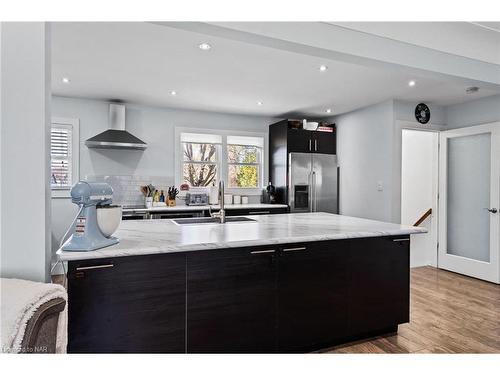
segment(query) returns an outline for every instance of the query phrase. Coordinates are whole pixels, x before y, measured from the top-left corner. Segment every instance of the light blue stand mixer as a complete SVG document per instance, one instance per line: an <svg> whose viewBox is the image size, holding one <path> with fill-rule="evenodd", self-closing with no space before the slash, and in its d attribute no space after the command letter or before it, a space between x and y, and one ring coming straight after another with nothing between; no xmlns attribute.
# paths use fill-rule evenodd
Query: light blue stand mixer
<svg viewBox="0 0 500 375"><path fill-rule="evenodd" d="M72 234L69 238L60 248L64 251L90 251L116 244L120 241L114 237L106 237L99 228L97 216L97 206L104 206L112 204L113 189L109 184L80 181L73 186L71 190L71 194L72 202L76 204L80 207L79 211L74 221L66 233L63 237L63 241L71 230Z"/></svg>

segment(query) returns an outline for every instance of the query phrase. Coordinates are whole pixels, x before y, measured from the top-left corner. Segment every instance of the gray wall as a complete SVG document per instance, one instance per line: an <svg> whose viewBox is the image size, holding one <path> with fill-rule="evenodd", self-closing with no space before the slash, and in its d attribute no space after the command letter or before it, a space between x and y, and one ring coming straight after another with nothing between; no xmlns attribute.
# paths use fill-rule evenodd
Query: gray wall
<svg viewBox="0 0 500 375"><path fill-rule="evenodd" d="M417 103L397 100L390 100L332 118L337 125L337 137L339 163L341 168L340 185L340 210L342 214L398 223L401 218L401 146L402 128L407 127L413 127L438 130L443 129L446 117L445 107L430 104L431 120L427 125L420 125L415 121L414 110ZM382 183L382 191L378 186Z"/></svg>
<svg viewBox="0 0 500 375"><path fill-rule="evenodd" d="M397 100L391 100L356 110L352 112L333 117L331 120L337 124L337 139L339 164L341 168L340 193L340 210L342 214L400 223L401 199L401 130L406 127L436 130L442 130L496 121L500 121L500 94L461 104L444 107L430 104L431 120L427 125L420 125L415 121L414 110L417 103ZM383 192L377 189L378 181L383 183Z"/></svg>
<svg viewBox="0 0 500 375"><path fill-rule="evenodd" d="M500 95L496 95L460 104L457 104L446 107L446 120L447 128L451 129L487 123L500 121Z"/></svg>
<svg viewBox="0 0 500 375"><path fill-rule="evenodd" d="M134 175L164 177L174 182L174 127L183 127L263 132L267 132L268 125L277 120L268 117L244 116L198 111L190 111L130 104L126 105L126 128L133 134L137 136L148 144L148 148L143 152L116 150L108 150L88 149L84 144L85 140L107 129L108 125L108 102L96 100L53 96L52 101L52 117L76 118L80 119L80 178L107 175ZM52 198L52 231L53 251L57 250L61 238L76 213L76 206L67 198Z"/></svg>
<svg viewBox="0 0 500 375"><path fill-rule="evenodd" d="M4 22L0 24L1 92L1 115L0 178L1 192L0 229L1 277L18 278L44 282L48 281L50 256L50 213L49 164L50 152L48 148L49 140L50 96L50 29L48 24L37 22L26 23Z"/></svg>
<svg viewBox="0 0 500 375"><path fill-rule="evenodd" d="M135 174L157 176L174 177L174 127L181 127L227 129L246 131L267 132L267 127L273 120L267 117L242 116L198 111L191 111L127 104L126 111L126 126L129 131L147 143L149 147L143 152L89 149L84 144L85 140L107 129L108 125L108 102L95 100L60 97L54 96L52 100L52 116L57 117L79 118L80 122L80 177L99 175L130 175Z"/></svg>
<svg viewBox="0 0 500 375"><path fill-rule="evenodd" d="M392 221L392 183L394 104L393 100L388 101L338 116L333 119L337 125L337 139L338 159L340 167L340 214L388 221ZM382 183L383 191L378 191L378 182Z"/></svg>
<svg viewBox="0 0 500 375"><path fill-rule="evenodd" d="M416 121L414 112L417 102L410 102L398 100L394 100L394 116L395 120L409 121L414 122ZM430 122L425 126L436 125L446 125L446 107L436 105L432 104L426 103L429 107L431 113L431 117Z"/></svg>

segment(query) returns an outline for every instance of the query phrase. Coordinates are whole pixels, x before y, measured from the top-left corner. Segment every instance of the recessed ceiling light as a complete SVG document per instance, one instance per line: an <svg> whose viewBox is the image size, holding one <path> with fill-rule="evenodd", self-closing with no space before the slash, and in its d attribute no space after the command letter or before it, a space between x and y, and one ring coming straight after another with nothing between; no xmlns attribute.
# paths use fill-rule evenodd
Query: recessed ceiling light
<svg viewBox="0 0 500 375"><path fill-rule="evenodd" d="M332 111L330 108L328 109L326 109L326 113L331 113Z"/></svg>
<svg viewBox="0 0 500 375"><path fill-rule="evenodd" d="M201 50L205 50L206 51L211 49L211 45L207 43L201 43L199 46L199 47Z"/></svg>
<svg viewBox="0 0 500 375"><path fill-rule="evenodd" d="M173 90L169 93L173 96L176 96L177 94L177 92Z"/></svg>
<svg viewBox="0 0 500 375"><path fill-rule="evenodd" d="M258 106L262 106L263 104L263 102L262 101L258 101L257 104Z"/></svg>
<svg viewBox="0 0 500 375"><path fill-rule="evenodd" d="M319 70L323 72L327 70L328 68L329 67L325 65L321 65L319 68Z"/></svg>
<svg viewBox="0 0 500 375"><path fill-rule="evenodd" d="M408 82L408 84L411 88L412 87L416 85L416 81L412 80Z"/></svg>
<svg viewBox="0 0 500 375"><path fill-rule="evenodd" d="M65 77L63 79L62 77L62 82L67 84L68 83L72 82L71 81L69 78Z"/></svg>

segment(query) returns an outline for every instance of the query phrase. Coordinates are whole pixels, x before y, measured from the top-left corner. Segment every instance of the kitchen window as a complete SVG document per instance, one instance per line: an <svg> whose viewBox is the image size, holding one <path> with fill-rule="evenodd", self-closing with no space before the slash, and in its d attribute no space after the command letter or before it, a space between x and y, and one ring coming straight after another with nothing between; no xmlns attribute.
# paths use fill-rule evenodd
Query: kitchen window
<svg viewBox="0 0 500 375"><path fill-rule="evenodd" d="M201 187L212 186L213 182L217 182L220 168L219 164L220 156L220 146L222 141L222 137L213 135L190 133L181 133L181 140L182 164L182 183L186 183L193 187Z"/></svg>
<svg viewBox="0 0 500 375"><path fill-rule="evenodd" d="M262 178L262 160L263 138L259 137L231 136L227 136L227 186L230 188L258 188L262 186L261 180Z"/></svg>
<svg viewBox="0 0 500 375"><path fill-rule="evenodd" d="M78 168L79 154L79 137L78 120L72 119L52 119L50 139L50 185L55 196L68 196L67 192L79 178Z"/></svg>
<svg viewBox="0 0 500 375"><path fill-rule="evenodd" d="M234 190L233 193L254 194L260 194L264 183L264 164L265 138L264 134L221 130L213 133L193 132L183 132L184 128L177 128L178 146L176 154L177 166L176 182L180 184L185 183L193 187L206 187L218 184L218 180L224 180L229 191Z"/></svg>

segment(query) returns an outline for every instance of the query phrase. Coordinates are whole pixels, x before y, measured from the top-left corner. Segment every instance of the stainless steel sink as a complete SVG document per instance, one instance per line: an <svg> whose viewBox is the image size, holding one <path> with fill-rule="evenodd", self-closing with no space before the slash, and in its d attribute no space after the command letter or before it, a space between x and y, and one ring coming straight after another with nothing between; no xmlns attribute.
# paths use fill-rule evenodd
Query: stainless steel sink
<svg viewBox="0 0 500 375"><path fill-rule="evenodd" d="M201 218L186 218L174 219L172 220L175 224L180 225L185 225L208 224L220 224L220 218L214 217L203 217ZM256 220L251 218L243 217L226 217L226 223L237 222L256 222Z"/></svg>

